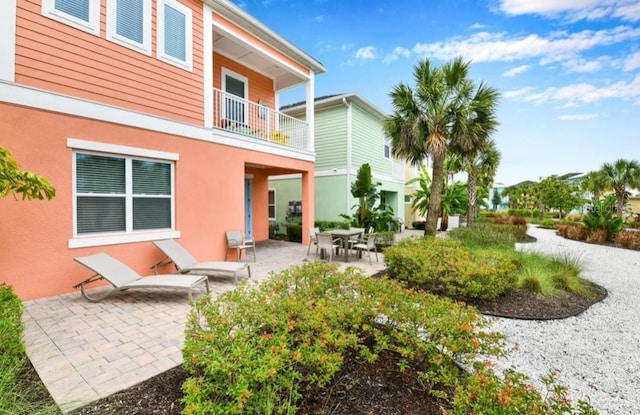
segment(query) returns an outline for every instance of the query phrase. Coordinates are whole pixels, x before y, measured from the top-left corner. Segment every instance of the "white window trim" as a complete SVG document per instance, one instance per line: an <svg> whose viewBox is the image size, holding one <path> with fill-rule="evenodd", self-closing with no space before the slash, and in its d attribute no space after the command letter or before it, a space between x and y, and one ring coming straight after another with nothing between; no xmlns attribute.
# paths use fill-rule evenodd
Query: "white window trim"
<svg viewBox="0 0 640 415"><path fill-rule="evenodd" d="M163 61L189 71L193 71L193 53L192 46L193 42L192 33L192 10L175 0L158 0L157 7L157 58ZM185 31L186 47L185 52L186 60L182 61L165 53L165 42L164 35L165 21L164 14L165 4L171 7L185 15Z"/></svg>
<svg viewBox="0 0 640 415"><path fill-rule="evenodd" d="M152 9L151 0L143 0L143 7L144 11L142 25L143 23L143 42L139 43L133 40L120 35L116 33L117 15L117 0L107 0L106 38L113 42L129 48L143 53L149 56L152 54L151 39Z"/></svg>
<svg viewBox="0 0 640 415"><path fill-rule="evenodd" d="M221 67L221 78L222 90L224 94L229 94L226 90L226 77L229 76L235 79L244 83L244 100L246 101L247 105L244 106L244 119L248 121L249 83L249 78L245 76L224 67ZM222 109L221 113L223 118L227 118L226 111L226 105L222 104Z"/></svg>
<svg viewBox="0 0 640 415"><path fill-rule="evenodd" d="M165 152L134 147L116 145L70 138L67 141L67 147L73 149L72 154L72 201L73 223L73 238L68 241L68 248L77 248L150 241L159 239L178 238L182 235L175 228L175 161L179 160L179 155L175 153ZM107 153L126 158L146 158L158 161L168 162L172 164L171 175L172 196L171 217L171 230L145 231L108 234L77 235L77 224L76 165L76 152L103 154Z"/></svg>
<svg viewBox="0 0 640 415"><path fill-rule="evenodd" d="M55 8L55 0L42 0L42 14L48 17L100 37L100 0L90 0L89 9L89 22L84 21L76 17L63 12Z"/></svg>
<svg viewBox="0 0 640 415"><path fill-rule="evenodd" d="M268 203L268 209L269 207L269 206L273 205L274 209L274 217L269 217L268 220L273 221L277 220L277 193L275 188L270 188L269 187L268 192L273 192L274 197L273 198L273 204Z"/></svg>
<svg viewBox="0 0 640 415"><path fill-rule="evenodd" d="M392 159L391 158L391 138L389 137L384 137L383 142L383 157L388 160ZM386 152L386 148L388 148L388 157L386 153Z"/></svg>

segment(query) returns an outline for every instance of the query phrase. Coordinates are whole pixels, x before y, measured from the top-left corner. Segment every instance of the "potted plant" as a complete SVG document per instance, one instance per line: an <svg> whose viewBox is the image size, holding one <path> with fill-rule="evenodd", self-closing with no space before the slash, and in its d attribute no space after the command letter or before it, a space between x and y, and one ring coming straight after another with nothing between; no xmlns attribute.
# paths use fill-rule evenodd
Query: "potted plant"
<svg viewBox="0 0 640 415"><path fill-rule="evenodd" d="M290 136L283 133L278 130L274 130L270 135L269 140L280 144L287 144L289 140Z"/></svg>

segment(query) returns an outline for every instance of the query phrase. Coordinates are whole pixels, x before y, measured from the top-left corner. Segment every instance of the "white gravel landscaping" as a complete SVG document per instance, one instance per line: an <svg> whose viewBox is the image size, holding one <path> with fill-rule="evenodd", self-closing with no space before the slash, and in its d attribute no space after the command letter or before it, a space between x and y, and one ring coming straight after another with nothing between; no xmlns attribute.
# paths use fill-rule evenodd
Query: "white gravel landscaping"
<svg viewBox="0 0 640 415"><path fill-rule="evenodd" d="M499 368L513 367L535 380L557 370L559 383L570 387L569 397L573 400L589 398L591 404L603 414L620 415L629 414L640 415L640 252L603 246L568 240L556 235L555 231L529 227L528 233L537 239L536 243L517 244L518 249L574 258L578 258L583 267L583 277L605 287L609 296L578 316L560 320L542 321L530 321L507 319L496 319L492 328L505 334L509 345L517 347L517 351L499 362Z"/></svg>

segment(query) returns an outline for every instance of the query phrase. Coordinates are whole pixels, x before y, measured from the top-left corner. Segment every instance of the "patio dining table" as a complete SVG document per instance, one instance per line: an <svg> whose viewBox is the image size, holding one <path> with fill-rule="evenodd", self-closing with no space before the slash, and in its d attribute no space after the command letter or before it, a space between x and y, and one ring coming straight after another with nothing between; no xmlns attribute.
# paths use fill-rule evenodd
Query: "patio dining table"
<svg viewBox="0 0 640 415"><path fill-rule="evenodd" d="M342 247L344 250L344 261L347 262L349 261L348 257L349 251L349 239L354 236L361 238L363 234L363 230L357 229L336 229L332 230L328 230L324 232L331 234L332 238L342 238Z"/></svg>

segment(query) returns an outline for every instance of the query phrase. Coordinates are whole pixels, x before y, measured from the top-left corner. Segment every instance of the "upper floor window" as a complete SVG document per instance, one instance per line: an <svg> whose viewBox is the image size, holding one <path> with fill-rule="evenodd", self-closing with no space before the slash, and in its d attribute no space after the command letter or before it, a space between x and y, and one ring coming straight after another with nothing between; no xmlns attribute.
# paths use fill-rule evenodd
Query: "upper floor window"
<svg viewBox="0 0 640 415"><path fill-rule="evenodd" d="M167 62L192 71L192 13L191 9L174 0L158 0L158 26L157 30L158 44L158 58Z"/></svg>
<svg viewBox="0 0 640 415"><path fill-rule="evenodd" d="M42 13L49 17L96 35L100 35L100 0L43 0L42 5Z"/></svg>
<svg viewBox="0 0 640 415"><path fill-rule="evenodd" d="M150 55L151 53L151 0L108 0L107 5L107 39Z"/></svg>
<svg viewBox="0 0 640 415"><path fill-rule="evenodd" d="M391 157L391 138L387 137L385 137L384 142L384 156L386 159L390 159Z"/></svg>

